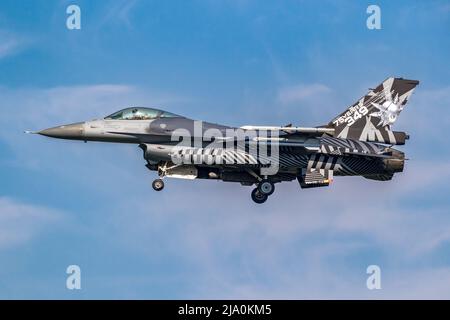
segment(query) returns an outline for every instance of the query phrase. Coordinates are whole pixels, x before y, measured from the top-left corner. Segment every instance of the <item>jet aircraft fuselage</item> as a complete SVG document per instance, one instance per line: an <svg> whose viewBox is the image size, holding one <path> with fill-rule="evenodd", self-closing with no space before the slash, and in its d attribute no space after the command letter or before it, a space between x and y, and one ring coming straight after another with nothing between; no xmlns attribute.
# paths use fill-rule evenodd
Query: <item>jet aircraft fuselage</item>
<svg viewBox="0 0 450 320"><path fill-rule="evenodd" d="M147 168L158 173L159 177L153 183L153 188L159 192L164 186L163 178L168 177L191 179L210 179L234 182L238 182L244 185L256 185L251 198L258 203L263 203L275 191L275 183L297 179L302 188L329 186L335 176L362 176L369 179L383 181L392 179L394 173L403 171L405 154L391 145L402 145L410 137L404 132L392 131L391 127L409 99L418 81L399 78L389 78L382 83L326 125L314 127L294 127L290 125L277 127L245 126L239 128L194 120L162 110L152 108L132 107L121 110L103 119L58 126L37 132L42 135L54 138L77 140L137 144L143 150Z"/></svg>

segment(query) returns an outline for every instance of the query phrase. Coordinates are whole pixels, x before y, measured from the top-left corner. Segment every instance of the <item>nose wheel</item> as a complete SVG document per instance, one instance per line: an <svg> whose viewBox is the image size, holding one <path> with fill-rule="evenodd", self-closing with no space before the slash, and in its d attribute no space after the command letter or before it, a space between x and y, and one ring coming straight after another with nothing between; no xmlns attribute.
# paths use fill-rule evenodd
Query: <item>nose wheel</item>
<svg viewBox="0 0 450 320"><path fill-rule="evenodd" d="M152 182L152 186L155 191L159 191L163 190L164 186L164 183L162 179L156 179Z"/></svg>

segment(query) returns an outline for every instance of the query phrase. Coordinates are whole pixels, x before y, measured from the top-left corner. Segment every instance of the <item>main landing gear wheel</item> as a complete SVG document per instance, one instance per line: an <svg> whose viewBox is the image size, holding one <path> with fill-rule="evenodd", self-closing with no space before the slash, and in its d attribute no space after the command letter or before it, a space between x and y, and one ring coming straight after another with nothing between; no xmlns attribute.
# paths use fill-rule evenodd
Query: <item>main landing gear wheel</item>
<svg viewBox="0 0 450 320"><path fill-rule="evenodd" d="M275 187L274 183L267 179L264 179L260 181L257 187L257 188L259 191L261 193L265 195L270 196L275 191Z"/></svg>
<svg viewBox="0 0 450 320"><path fill-rule="evenodd" d="M251 194L252 200L256 203L260 204L265 202L269 196L262 193L257 189L259 188L255 188L252 192Z"/></svg>
<svg viewBox="0 0 450 320"><path fill-rule="evenodd" d="M155 191L161 191L164 187L164 183L162 179L157 179L152 182L152 186Z"/></svg>

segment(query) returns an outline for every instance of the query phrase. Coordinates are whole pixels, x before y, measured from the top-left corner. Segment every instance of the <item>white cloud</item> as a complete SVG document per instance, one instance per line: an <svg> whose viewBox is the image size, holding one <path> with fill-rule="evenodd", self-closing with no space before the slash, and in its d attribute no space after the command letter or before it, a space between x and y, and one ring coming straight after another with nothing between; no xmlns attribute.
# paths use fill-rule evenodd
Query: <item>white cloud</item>
<svg viewBox="0 0 450 320"><path fill-rule="evenodd" d="M444 14L446 13L450 13L450 4L443 4L439 6L438 5L438 10L444 13Z"/></svg>
<svg viewBox="0 0 450 320"><path fill-rule="evenodd" d="M132 250L157 260L166 254L176 256L180 263L195 266L189 275L196 288L185 295L190 298L364 298L436 297L432 292L439 279L434 275L432 262L424 263L439 247L447 242L450 219L446 214L448 207L426 203L424 208L406 207L412 196L424 192L432 186L443 187L441 181L450 179L450 171L440 171L441 175L425 181L415 178L429 163L411 166L412 178L401 175L391 182L380 183L357 178L338 178L330 189L301 190L296 182L277 185L276 194L262 206L253 205L249 197L250 188L211 181L184 181L179 183L168 180L164 193L150 194L144 202L140 193L127 196L118 214L112 214L108 223L113 227L116 240ZM365 289L365 265L359 266L357 256L369 256L370 263L381 264L386 276L384 290L376 294ZM441 297L450 297L450 290L439 286ZM415 279L416 274L424 277L414 282L405 282L408 278ZM422 261L422 267L416 267L417 261ZM128 206L133 202L133 210ZM427 287L422 292L420 286Z"/></svg>
<svg viewBox="0 0 450 320"><path fill-rule="evenodd" d="M48 226L61 221L63 214L56 210L41 206L23 203L7 197L0 197L0 249L9 248L27 243L38 235Z"/></svg>
<svg viewBox="0 0 450 320"><path fill-rule="evenodd" d="M132 13L138 2L138 0L123 0L121 1L115 1L107 4L107 9L106 7L105 12L102 16L103 18L99 22L97 26L99 29L105 25L112 22L115 23L120 23L124 24L128 28L132 28L132 20L130 17Z"/></svg>
<svg viewBox="0 0 450 320"><path fill-rule="evenodd" d="M27 41L22 37L12 33L4 30L0 30L0 59L1 59L14 54L22 50L28 41Z"/></svg>
<svg viewBox="0 0 450 320"><path fill-rule="evenodd" d="M332 90L326 86L322 84L311 84L307 85L303 84L297 84L299 85L290 86L281 88L278 93L278 101L284 104L300 102L308 98L316 97L327 93Z"/></svg>
<svg viewBox="0 0 450 320"><path fill-rule="evenodd" d="M33 123L38 126L51 121L58 121L58 124L65 121L76 121L89 119L89 117L103 117L123 107L134 105L148 106L149 103L153 106L175 101L180 98L176 96L157 92L157 93L134 86L118 84L99 84L97 85L81 85L64 87L57 87L42 89L12 89L5 87L0 87L0 92L2 95L2 110L11 114L15 114L20 111L20 117L16 117L14 121L25 123ZM7 120L4 117L5 124L11 123L11 119Z"/></svg>
<svg viewBox="0 0 450 320"><path fill-rule="evenodd" d="M447 112L450 101L450 87L445 87L430 89L422 88L419 86L414 93L410 100L399 118L399 122L401 121L402 125L408 129L416 131L420 131L421 134L426 135L433 134L433 138L438 138L440 136L447 140L445 135L442 135L442 126L450 126L450 118L442 115Z"/></svg>
<svg viewBox="0 0 450 320"><path fill-rule="evenodd" d="M22 135L23 130L30 129L34 130L62 124L101 118L125 107L132 106L147 106L162 107L166 104L177 102L182 98L172 94L158 92L133 86L120 84L98 84L96 85L83 85L37 89L30 88L24 89L13 89L5 87L0 87L0 93L2 97L2 112L8 116L0 118L0 136L10 140L18 138Z"/></svg>

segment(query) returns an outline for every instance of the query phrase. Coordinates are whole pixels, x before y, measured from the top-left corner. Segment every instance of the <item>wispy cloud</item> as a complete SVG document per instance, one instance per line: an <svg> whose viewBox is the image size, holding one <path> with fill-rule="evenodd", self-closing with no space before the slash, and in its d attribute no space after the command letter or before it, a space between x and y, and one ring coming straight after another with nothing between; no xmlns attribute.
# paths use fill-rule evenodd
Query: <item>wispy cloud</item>
<svg viewBox="0 0 450 320"><path fill-rule="evenodd" d="M137 0L122 0L118 1L108 2L105 10L105 14L102 15L102 19L99 22L98 28L101 27L110 22L116 23L120 23L131 29L132 27L132 23L130 17L134 8L135 8L139 1Z"/></svg>
<svg viewBox="0 0 450 320"><path fill-rule="evenodd" d="M330 88L322 84L299 84L297 85L289 86L281 88L278 92L278 101L284 104L300 102L308 98L311 98L325 94L330 92L331 90Z"/></svg>
<svg viewBox="0 0 450 320"><path fill-rule="evenodd" d="M19 36L15 34L4 30L0 30L0 59L10 56L17 53L18 52L23 49L28 42L24 38Z"/></svg>
<svg viewBox="0 0 450 320"><path fill-rule="evenodd" d="M437 253L442 245L448 242L448 227L447 207L428 203L425 208L407 207L412 195L425 192L431 186L446 188L442 182L450 178L450 171L440 171L441 175L424 181L418 177L431 163L412 164L409 170L412 176L400 175L385 185L360 178L337 178L334 185L324 190L301 190L296 182L277 185L277 193L263 206L258 207L249 200L249 188L235 187L210 181L198 181L168 182L168 189L145 202L140 203L141 194L127 196L127 201L119 205L123 209L112 215L109 222L115 231L117 241L129 248L153 259L163 253L176 256L179 262L193 267L188 277L196 284L195 289L181 294L184 298L356 298L371 297L397 298L406 297L431 297L432 287L440 281L433 273L433 262L423 263L424 258ZM380 264L385 272L397 276L384 278L385 290L376 295L365 288L365 267L371 263ZM410 284L405 280L421 273L429 283L421 280ZM420 285L427 286L428 295L415 291ZM439 286L441 297L450 295L450 290ZM408 265L404 271L397 265ZM421 260L423 268L415 266ZM164 235L171 230L170 238ZM130 213L123 216L125 210Z"/></svg>
<svg viewBox="0 0 450 320"><path fill-rule="evenodd" d="M60 211L42 206L24 203L8 197L0 197L0 249L9 248L26 243L35 237L47 227L55 223L59 222L63 219L63 215Z"/></svg>
<svg viewBox="0 0 450 320"><path fill-rule="evenodd" d="M55 121L59 123L66 121L75 121L88 120L93 117L103 117L121 108L135 105L144 106L159 106L178 101L183 99L175 94L166 93L136 86L124 84L96 84L92 85L81 85L46 88L11 89L6 87L0 87L0 92L2 96L2 109L14 112L20 104L21 117L15 118L15 124L38 126L44 125L48 125ZM0 119L0 123L4 122L5 127L12 126L11 122L4 119Z"/></svg>

